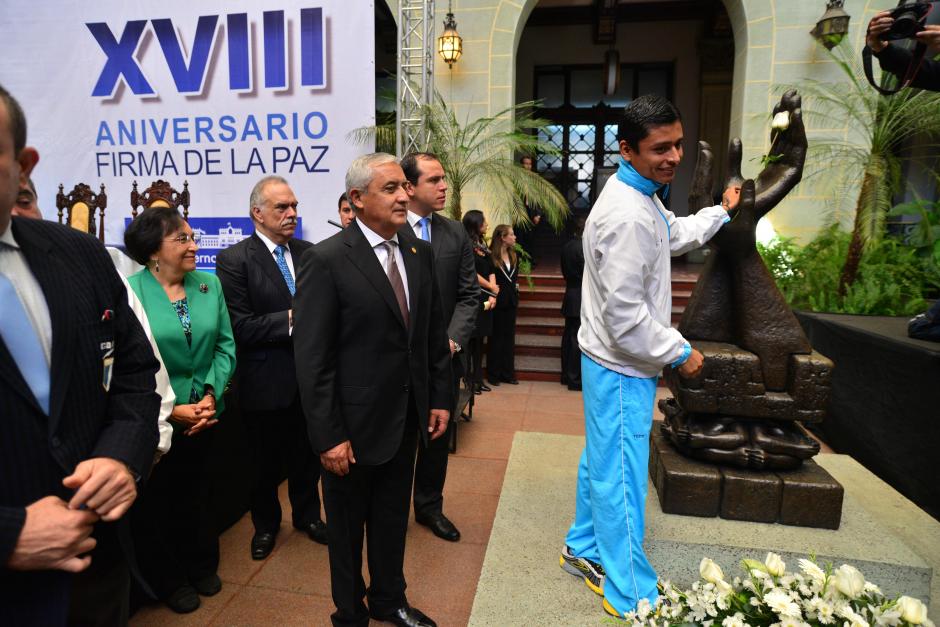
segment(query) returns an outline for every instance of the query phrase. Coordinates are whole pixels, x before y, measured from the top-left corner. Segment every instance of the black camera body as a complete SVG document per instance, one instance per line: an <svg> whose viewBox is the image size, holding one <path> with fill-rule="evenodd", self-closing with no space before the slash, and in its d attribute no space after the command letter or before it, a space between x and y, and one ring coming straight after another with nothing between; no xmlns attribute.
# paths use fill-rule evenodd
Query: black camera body
<svg viewBox="0 0 940 627"><path fill-rule="evenodd" d="M900 0L898 6L890 12L894 21L890 29L882 38L886 41L908 39L912 38L918 33L924 30L925 26L940 24L940 1Z"/></svg>

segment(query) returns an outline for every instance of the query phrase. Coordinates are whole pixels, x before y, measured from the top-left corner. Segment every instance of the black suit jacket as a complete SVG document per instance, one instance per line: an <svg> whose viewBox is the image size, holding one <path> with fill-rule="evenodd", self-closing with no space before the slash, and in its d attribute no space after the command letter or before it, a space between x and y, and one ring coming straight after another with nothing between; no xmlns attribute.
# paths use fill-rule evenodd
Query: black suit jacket
<svg viewBox="0 0 940 627"><path fill-rule="evenodd" d="M273 411L289 407L297 394L292 340L289 331L288 311L292 308L292 296L273 256L260 238L254 235L220 252L216 261L216 273L221 282L232 325L237 348L236 388L242 409L248 411ZM294 275L298 278L304 254L313 244L299 239L291 239L288 243L294 267Z"/></svg>
<svg viewBox="0 0 940 627"><path fill-rule="evenodd" d="M58 573L15 573L3 569L25 522L25 506L45 496L57 495L67 501L72 495L60 483L81 461L98 456L121 460L138 476L148 475L158 440L157 419L161 399L155 392L155 374L159 365L137 319L128 305L126 291L105 248L93 237L48 221L13 218L10 228L44 294L51 320L50 415L46 416L37 403L5 345L0 338L0 617L15 609L30 611L21 604L35 602L37 611L47 611L44 600L33 593L47 585L50 599L69 582ZM103 363L108 341L114 345L113 373L108 393L103 388Z"/></svg>
<svg viewBox="0 0 940 627"><path fill-rule="evenodd" d="M579 317L581 305L581 289L584 264L584 252L581 238L572 238L562 248L560 258L561 270L566 282L566 287L562 305L562 314L567 317Z"/></svg>
<svg viewBox="0 0 940 627"><path fill-rule="evenodd" d="M508 271L502 261L494 262L496 282L499 287L499 292L496 298L495 309L505 309L517 307L519 303L518 280L518 264L513 266Z"/></svg>
<svg viewBox="0 0 940 627"><path fill-rule="evenodd" d="M913 57L913 52L902 48L896 44L891 44L875 55L878 59L882 70L896 75L900 80L904 78ZM930 58L931 54L929 52L922 61L912 82L911 87L935 91L940 91L940 62Z"/></svg>
<svg viewBox="0 0 940 627"><path fill-rule="evenodd" d="M449 409L453 404L450 356L431 247L403 229L398 235L407 277L410 302L410 325L406 329L388 277L356 221L341 232L317 244L304 254L294 301L295 326L293 335L297 376L312 445L318 454L350 439L358 465L381 465L393 457L401 443L411 398L416 406L422 439L426 442L429 408Z"/></svg>
<svg viewBox="0 0 940 627"><path fill-rule="evenodd" d="M474 329L479 302L480 289L477 280L471 243L462 224L434 212L431 217L431 244L434 255L435 272L440 294L443 317L447 327L447 336L465 349ZM409 224L402 228L414 236L414 230Z"/></svg>

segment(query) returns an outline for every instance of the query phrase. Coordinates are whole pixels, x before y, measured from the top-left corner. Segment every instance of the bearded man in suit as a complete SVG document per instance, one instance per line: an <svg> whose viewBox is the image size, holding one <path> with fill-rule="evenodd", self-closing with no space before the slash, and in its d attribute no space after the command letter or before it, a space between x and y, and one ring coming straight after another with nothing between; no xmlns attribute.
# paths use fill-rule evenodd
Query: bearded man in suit
<svg viewBox="0 0 940 627"><path fill-rule="evenodd" d="M368 626L369 617L402 626L434 626L435 622L407 603L403 570L405 539L417 441L425 445L445 433L453 400L450 354L430 245L405 230L408 198L405 175L394 156L376 152L354 160L346 174L346 188L357 218L343 231L314 246L304 255L295 300L295 363L310 439L326 471L323 475L324 503L327 515L332 592L337 609L332 615L333 625ZM368 529L369 589L365 585L360 571L364 528Z"/></svg>

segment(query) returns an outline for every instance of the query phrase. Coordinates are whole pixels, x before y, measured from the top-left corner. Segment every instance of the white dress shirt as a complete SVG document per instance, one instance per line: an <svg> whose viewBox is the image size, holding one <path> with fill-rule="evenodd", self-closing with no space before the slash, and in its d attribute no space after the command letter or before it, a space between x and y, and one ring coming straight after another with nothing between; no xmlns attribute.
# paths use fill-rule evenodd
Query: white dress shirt
<svg viewBox="0 0 940 627"><path fill-rule="evenodd" d="M398 240L397 233L387 240L373 231L362 220L357 220L358 225L372 248L383 270L388 274L388 254L386 248L383 244L387 241L392 241L396 244L393 248L396 256L396 261L402 280L407 303L410 312L410 297L406 270L403 257Z"/></svg>
<svg viewBox="0 0 940 627"><path fill-rule="evenodd" d="M0 271L4 274L14 287L36 333L44 354L47 366L51 365L52 328L48 306L40 285L27 264L26 258L14 237L11 224L0 237Z"/></svg>
<svg viewBox="0 0 940 627"><path fill-rule="evenodd" d="M421 233L422 229L419 223L423 218L423 217L409 210L407 214L407 219L415 235L418 239L422 239L422 235ZM428 214L428 227L429 241L432 236L431 232L432 214Z"/></svg>
<svg viewBox="0 0 940 627"><path fill-rule="evenodd" d="M671 324L671 272L670 255L680 255L706 243L728 220L728 215L720 206L706 208L691 216L679 218L665 208L656 196L647 196L612 176L605 185L586 222L583 238L585 265L582 283L581 326L578 335L579 346L584 353L604 367L629 376L646 378L656 376L664 366L674 363L686 354L688 343Z"/></svg>
<svg viewBox="0 0 940 627"><path fill-rule="evenodd" d="M274 252L277 245L259 230L257 228L255 232L268 249L272 256L276 259ZM296 281L296 275L289 246L288 244L284 244L285 252L284 257L292 278Z"/></svg>

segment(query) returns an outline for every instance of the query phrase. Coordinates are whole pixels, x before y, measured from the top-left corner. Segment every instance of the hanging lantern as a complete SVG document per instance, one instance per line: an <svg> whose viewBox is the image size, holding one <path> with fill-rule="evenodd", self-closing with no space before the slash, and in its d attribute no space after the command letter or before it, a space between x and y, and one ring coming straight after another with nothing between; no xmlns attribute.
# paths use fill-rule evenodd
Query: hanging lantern
<svg viewBox="0 0 940 627"><path fill-rule="evenodd" d="M825 12L811 32L813 37L829 50L839 44L848 32L850 17L844 10L844 0L829 0Z"/></svg>
<svg viewBox="0 0 940 627"><path fill-rule="evenodd" d="M438 51L442 58L448 64L448 68L452 69L453 64L457 62L462 53L462 39L456 29L456 22L449 6L449 10L444 21L444 32L438 39Z"/></svg>
<svg viewBox="0 0 940 627"><path fill-rule="evenodd" d="M611 48L605 52L604 71L604 88L603 92L605 96L611 96L616 93L620 83L621 72L620 71L620 59L619 52L615 49Z"/></svg>

